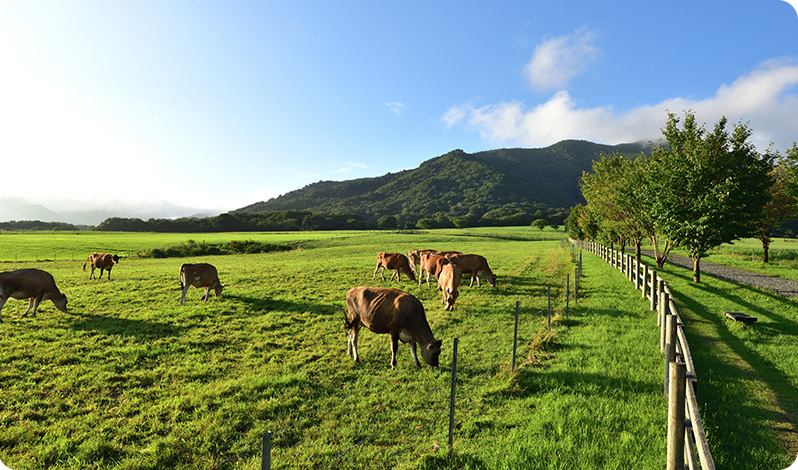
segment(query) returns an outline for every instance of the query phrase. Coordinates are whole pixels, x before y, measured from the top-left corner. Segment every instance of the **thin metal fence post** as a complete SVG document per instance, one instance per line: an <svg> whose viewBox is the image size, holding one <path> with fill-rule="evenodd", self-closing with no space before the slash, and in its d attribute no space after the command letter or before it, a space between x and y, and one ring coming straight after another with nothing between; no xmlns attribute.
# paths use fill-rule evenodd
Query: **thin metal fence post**
<svg viewBox="0 0 798 470"><path fill-rule="evenodd" d="M458 338L454 338L453 344L452 361L451 389L450 402L449 427L449 433L448 440L449 450L451 451L453 447L453 439L454 417L455 397L456 381L457 359L458 344L459 340Z"/></svg>
<svg viewBox="0 0 798 470"><path fill-rule="evenodd" d="M567 274L566 291L566 302L565 313L565 317L568 318L568 314L570 297L570 273Z"/></svg>
<svg viewBox="0 0 798 470"><path fill-rule="evenodd" d="M266 430L262 435L262 457L261 470L270 470L271 466L270 451L271 446L272 432Z"/></svg>
<svg viewBox="0 0 798 470"><path fill-rule="evenodd" d="M549 283L548 288L548 328L549 334L551 331L551 325L550 327L551 319L551 286Z"/></svg>
<svg viewBox="0 0 798 470"><path fill-rule="evenodd" d="M511 371L515 371L516 362L517 340L519 312L519 301L516 301L515 310L515 320L514 337L513 350L512 363L512 367Z"/></svg>

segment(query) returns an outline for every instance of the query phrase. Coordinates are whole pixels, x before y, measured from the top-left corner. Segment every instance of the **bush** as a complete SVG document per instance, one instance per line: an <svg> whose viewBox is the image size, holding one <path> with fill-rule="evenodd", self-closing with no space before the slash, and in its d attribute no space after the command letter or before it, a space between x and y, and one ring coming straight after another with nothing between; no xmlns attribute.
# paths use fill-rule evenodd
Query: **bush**
<svg viewBox="0 0 798 470"><path fill-rule="evenodd" d="M238 241L240 240L233 240L228 242L216 243L197 242L193 240L188 240L187 242L176 246L161 248L156 248L148 252L140 253L139 256L146 258L165 258L199 256L212 255L245 254L262 253L280 251L286 251L297 248L297 245L289 244L284 244L264 243L252 240Z"/></svg>

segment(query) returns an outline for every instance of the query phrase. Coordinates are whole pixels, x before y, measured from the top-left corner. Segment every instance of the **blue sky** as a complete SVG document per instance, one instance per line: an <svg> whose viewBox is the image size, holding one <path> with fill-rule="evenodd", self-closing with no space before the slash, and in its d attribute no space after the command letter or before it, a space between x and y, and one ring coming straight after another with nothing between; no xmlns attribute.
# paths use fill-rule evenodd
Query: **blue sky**
<svg viewBox="0 0 798 470"><path fill-rule="evenodd" d="M0 0L0 156L4 169L0 197L14 197L61 212L99 207L125 216L160 217L227 211L275 196L319 180L341 180L380 175L418 166L421 162L457 148L472 152L505 147L544 147L568 138L612 144L659 138L669 111L682 115L689 108L710 128L724 114L731 123L748 122L754 132L752 142L763 152L771 141L782 152L798 138L798 12L783 0L729 1L506 1L373 2L361 1L79 1Z"/></svg>

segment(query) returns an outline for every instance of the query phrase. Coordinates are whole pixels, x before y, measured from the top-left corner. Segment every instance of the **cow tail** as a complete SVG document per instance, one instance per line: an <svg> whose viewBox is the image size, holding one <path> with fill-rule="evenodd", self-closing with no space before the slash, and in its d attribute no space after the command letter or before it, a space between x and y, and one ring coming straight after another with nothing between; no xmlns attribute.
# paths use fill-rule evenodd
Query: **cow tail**
<svg viewBox="0 0 798 470"><path fill-rule="evenodd" d="M185 265L181 265L180 271L179 272L180 290L182 291L185 287L184 281L185 271Z"/></svg>
<svg viewBox="0 0 798 470"><path fill-rule="evenodd" d="M344 322L344 326L346 331L348 331L352 329L354 325L353 324L350 320L348 315L348 311L347 313L344 313L344 319L343 317Z"/></svg>

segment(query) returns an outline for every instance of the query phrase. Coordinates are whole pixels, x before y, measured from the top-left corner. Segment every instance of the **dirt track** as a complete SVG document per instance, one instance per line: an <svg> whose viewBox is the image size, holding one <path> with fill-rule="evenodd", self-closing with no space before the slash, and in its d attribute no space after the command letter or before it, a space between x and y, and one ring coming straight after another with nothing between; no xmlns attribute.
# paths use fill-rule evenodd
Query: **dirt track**
<svg viewBox="0 0 798 470"><path fill-rule="evenodd" d="M755 273L702 260L700 264L701 274L708 274L726 280L749 285L773 292L784 297L798 297L798 281L779 278ZM692 272L693 264L691 259L681 255L669 254L667 260L668 263L687 268ZM653 251L649 251L643 250L643 254L653 257Z"/></svg>

